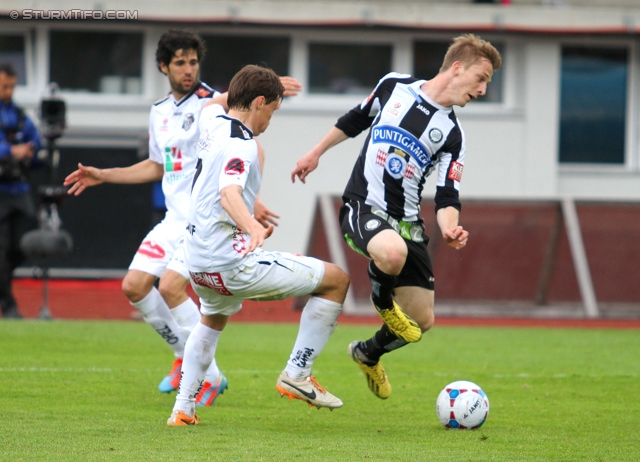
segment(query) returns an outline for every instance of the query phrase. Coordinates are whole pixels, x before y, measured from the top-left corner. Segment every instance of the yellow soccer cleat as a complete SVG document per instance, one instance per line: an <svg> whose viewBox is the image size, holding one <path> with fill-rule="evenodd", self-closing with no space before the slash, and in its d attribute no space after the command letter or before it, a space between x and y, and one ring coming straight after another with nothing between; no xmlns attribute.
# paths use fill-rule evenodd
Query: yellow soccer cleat
<svg viewBox="0 0 640 462"><path fill-rule="evenodd" d="M374 304L373 304L380 317L387 326L391 332L399 338L404 340L409 343L414 343L419 341L422 336L422 331L415 321L403 312L400 306L393 300L393 307L388 309L380 309Z"/></svg>
<svg viewBox="0 0 640 462"><path fill-rule="evenodd" d="M368 365L363 362L357 352L360 341L353 341L348 348L348 353L358 365L367 378L367 383L370 390L380 399L387 399L391 394L392 389L387 375L383 366L380 361L373 365Z"/></svg>

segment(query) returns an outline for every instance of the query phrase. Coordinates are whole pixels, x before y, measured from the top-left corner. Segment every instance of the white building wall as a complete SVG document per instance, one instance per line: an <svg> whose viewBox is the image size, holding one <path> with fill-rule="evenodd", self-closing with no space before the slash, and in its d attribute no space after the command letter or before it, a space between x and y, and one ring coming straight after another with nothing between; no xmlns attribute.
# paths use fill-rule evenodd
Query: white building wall
<svg viewBox="0 0 640 462"><path fill-rule="evenodd" d="M457 111L467 136L467 158L462 184L461 198L552 198L568 195L577 197L640 200L640 180L637 133L630 133L628 143L632 165L615 168L558 166L560 52L564 34L544 34L544 29L565 31L608 28L631 32L621 40L633 40L640 25L640 7L586 8L558 7L552 4L504 8L483 5L428 3L406 2L413 12L419 11L415 27L428 27L447 18L451 27L471 24L488 26L505 25L520 28L520 33L500 35L507 43L505 62L505 104L499 108L475 103ZM267 153L262 198L271 209L281 215L280 225L265 247L305 253L317 195L322 194L341 194L365 136L340 144L325 155L317 171L308 178L306 185L291 183L290 173L298 159L313 147L342 114L359 102L359 97L311 97L304 95L285 102L273 119L271 127L259 138ZM288 2L271 0L262 2L192 2L186 10L170 2L102 2L100 9L139 9L141 18L153 21L141 23L139 27L147 31L144 68L145 94L138 97L118 96L107 101L102 95L67 95L69 130L59 143L79 143L81 139L101 138L101 143L118 142L116 133L145 139L150 105L168 91L166 79L156 70L153 56L158 36L171 24L158 22L173 19L196 20L186 13L208 11L215 16L235 15L251 17L259 13L270 21L275 21L274 5ZM384 22L384 16L411 26L409 14L399 15L397 8L387 8L380 2L329 2L327 8L318 8L319 2L297 2L298 12L282 7L289 22L310 21L314 13L319 20L336 21L344 14L346 20L362 20ZM32 111L37 105L46 81L46 29L39 29L34 38L34 84L17 92L16 99ZM638 72L634 67L629 92L631 121L637 121ZM424 207L431 208L435 179L430 177L425 188ZM304 79L304 63L292 62L292 76ZM0 5L0 13L12 8L24 8L23 3L7 1ZM411 59L403 54L396 56L396 65L407 66ZM62 1L56 7L80 8L78 2ZM20 24L3 22L0 27L17 29ZM30 2L42 9L52 2ZM537 33L526 35L521 32L531 27ZM50 22L45 27L63 27L60 23ZM294 60L299 48L294 39Z"/></svg>

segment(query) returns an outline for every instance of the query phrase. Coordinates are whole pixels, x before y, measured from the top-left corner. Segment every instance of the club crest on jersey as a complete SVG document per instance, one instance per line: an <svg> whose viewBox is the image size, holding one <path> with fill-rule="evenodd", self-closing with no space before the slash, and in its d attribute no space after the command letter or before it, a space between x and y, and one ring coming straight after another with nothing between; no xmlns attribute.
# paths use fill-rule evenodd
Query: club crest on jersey
<svg viewBox="0 0 640 462"><path fill-rule="evenodd" d="M443 136L443 134L441 130L437 128L434 128L429 131L429 139L434 143L438 143L442 140Z"/></svg>
<svg viewBox="0 0 640 462"><path fill-rule="evenodd" d="M365 230L370 231L372 231L376 229L381 225L381 221L377 219L372 219L368 221L367 221L364 226Z"/></svg>
<svg viewBox="0 0 640 462"><path fill-rule="evenodd" d="M403 177L407 164L404 158L397 154L389 154L386 159L385 168L389 175L395 179L399 179Z"/></svg>
<svg viewBox="0 0 640 462"><path fill-rule="evenodd" d="M387 125L373 127L371 131L371 142L375 144L381 143L385 143L398 148L409 153L416 161L421 168L424 168L431 163L429 152L427 148L413 135L407 131L401 128Z"/></svg>
<svg viewBox="0 0 640 462"><path fill-rule="evenodd" d="M243 160L239 158L234 158L229 160L225 168L225 174L230 175L240 175L245 172L244 164Z"/></svg>
<svg viewBox="0 0 640 462"><path fill-rule="evenodd" d="M182 170L182 154L180 150L176 147L165 147L165 172L174 172Z"/></svg>
<svg viewBox="0 0 640 462"><path fill-rule="evenodd" d="M195 119L194 118L194 114L192 113L187 113L183 121L182 128L186 131L188 131L191 127Z"/></svg>

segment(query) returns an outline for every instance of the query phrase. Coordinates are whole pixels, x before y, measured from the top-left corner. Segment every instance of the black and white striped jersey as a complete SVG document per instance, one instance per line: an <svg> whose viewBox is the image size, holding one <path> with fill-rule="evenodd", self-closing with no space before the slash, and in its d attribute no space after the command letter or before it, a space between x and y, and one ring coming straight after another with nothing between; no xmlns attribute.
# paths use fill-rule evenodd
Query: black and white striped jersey
<svg viewBox="0 0 640 462"><path fill-rule="evenodd" d="M460 210L458 191L464 164L465 146L464 134L452 108L439 105L426 96L420 88L426 80L418 80L406 74L390 73L381 79L369 97L338 120L335 126L352 138L370 127L362 152L357 160L343 195L344 200L357 200L381 209L396 219L411 222L419 220L420 200L426 177L437 169L436 211L440 208L452 206Z"/></svg>

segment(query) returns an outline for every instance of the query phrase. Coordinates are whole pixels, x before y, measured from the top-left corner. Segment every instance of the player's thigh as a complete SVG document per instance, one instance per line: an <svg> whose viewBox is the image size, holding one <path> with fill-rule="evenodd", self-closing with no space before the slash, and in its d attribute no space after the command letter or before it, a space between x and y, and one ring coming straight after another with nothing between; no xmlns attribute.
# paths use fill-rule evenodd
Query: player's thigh
<svg viewBox="0 0 640 462"><path fill-rule="evenodd" d="M246 264L230 278L228 287L237 295L245 299L260 300L278 300L295 296L300 296L315 293L324 277L325 267L324 262L315 258L283 252L270 252L262 250L246 256Z"/></svg>
<svg viewBox="0 0 640 462"><path fill-rule="evenodd" d="M163 220L152 229L143 240L133 258L129 268L131 270L137 270L152 274L159 278L161 277L171 260L184 232L184 226L179 222Z"/></svg>
<svg viewBox="0 0 640 462"><path fill-rule="evenodd" d="M423 331L427 330L434 324L434 291L422 287L412 286L395 287L395 296L396 300L406 314L416 321Z"/></svg>
<svg viewBox="0 0 640 462"><path fill-rule="evenodd" d="M367 246L367 250L377 267L382 271L389 274L398 274L404 266L407 256L408 250L405 241L397 232L392 229L385 229L373 237L369 242Z"/></svg>

